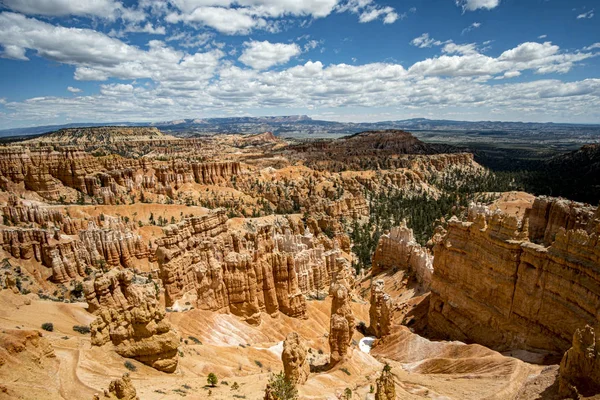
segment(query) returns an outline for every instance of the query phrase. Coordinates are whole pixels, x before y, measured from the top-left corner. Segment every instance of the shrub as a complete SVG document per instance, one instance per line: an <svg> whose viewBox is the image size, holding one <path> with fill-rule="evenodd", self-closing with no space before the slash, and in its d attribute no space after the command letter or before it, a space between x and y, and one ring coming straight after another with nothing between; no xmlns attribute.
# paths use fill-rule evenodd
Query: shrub
<svg viewBox="0 0 600 400"><path fill-rule="evenodd" d="M261 362L258 360L254 360L254 362L259 368L263 368L263 366L262 362Z"/></svg>
<svg viewBox="0 0 600 400"><path fill-rule="evenodd" d="M238 390L239 388L239 384L236 382L235 381L231 387L231 390Z"/></svg>
<svg viewBox="0 0 600 400"><path fill-rule="evenodd" d="M193 342L198 345L202 345L202 342L200 340L193 336L188 336L189 339Z"/></svg>
<svg viewBox="0 0 600 400"><path fill-rule="evenodd" d="M128 360L124 362L124 366L129 370L133 372L134 372L138 369L137 368L131 361Z"/></svg>
<svg viewBox="0 0 600 400"><path fill-rule="evenodd" d="M41 325L41 327L42 329L48 331L48 332L52 332L54 330L53 323L49 322L46 322Z"/></svg>
<svg viewBox="0 0 600 400"><path fill-rule="evenodd" d="M279 374L271 375L270 380L269 378L268 386L272 392L275 398L282 400L294 400L298 399L298 392L294 384L285 377L285 376L282 370Z"/></svg>
<svg viewBox="0 0 600 400"><path fill-rule="evenodd" d="M350 388L346 388L344 391L344 393L345 399L350 400L352 397L352 390Z"/></svg>
<svg viewBox="0 0 600 400"><path fill-rule="evenodd" d="M86 325L74 325L73 328L73 330L81 334L89 334L91 331L90 327Z"/></svg>
<svg viewBox="0 0 600 400"><path fill-rule="evenodd" d="M349 377L351 374L348 370L348 369L344 367L343 367L341 368L340 369L340 370L347 374Z"/></svg>
<svg viewBox="0 0 600 400"><path fill-rule="evenodd" d="M218 382L218 378L217 377L214 373L210 372L207 378L207 382L211 387L215 387Z"/></svg>

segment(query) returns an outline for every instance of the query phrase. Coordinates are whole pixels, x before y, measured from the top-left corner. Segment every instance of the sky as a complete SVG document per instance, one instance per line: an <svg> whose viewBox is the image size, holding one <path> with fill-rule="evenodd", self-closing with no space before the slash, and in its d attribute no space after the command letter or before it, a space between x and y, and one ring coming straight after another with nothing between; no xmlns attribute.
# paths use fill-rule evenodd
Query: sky
<svg viewBox="0 0 600 400"><path fill-rule="evenodd" d="M469 120L600 123L600 0L119 0L0 0L0 129L77 122L163 121L215 117L307 114L316 119L362 122L419 118Z"/></svg>

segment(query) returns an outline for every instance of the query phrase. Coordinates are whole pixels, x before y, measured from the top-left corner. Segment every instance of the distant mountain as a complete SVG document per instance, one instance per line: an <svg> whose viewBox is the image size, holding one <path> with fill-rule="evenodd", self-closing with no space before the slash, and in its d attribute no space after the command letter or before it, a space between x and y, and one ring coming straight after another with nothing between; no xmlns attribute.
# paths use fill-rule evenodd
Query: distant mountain
<svg viewBox="0 0 600 400"><path fill-rule="evenodd" d="M374 131L390 129L417 131L459 131L467 134L497 136L509 135L513 133L525 134L550 133L559 133L573 130L593 133L600 135L600 125L508 122L482 121L475 122L444 120L433 120L421 118L370 123L348 123L331 121L315 120L305 115L286 116L210 118L192 119L185 119L152 123L129 122L111 123L76 123L64 125L56 125L0 130L0 137L34 135L54 131L63 128L113 125L111 126L153 126L170 133L184 137L220 133L234 133L255 134L269 131L278 136L302 138L303 137L317 137L340 136L366 131Z"/></svg>

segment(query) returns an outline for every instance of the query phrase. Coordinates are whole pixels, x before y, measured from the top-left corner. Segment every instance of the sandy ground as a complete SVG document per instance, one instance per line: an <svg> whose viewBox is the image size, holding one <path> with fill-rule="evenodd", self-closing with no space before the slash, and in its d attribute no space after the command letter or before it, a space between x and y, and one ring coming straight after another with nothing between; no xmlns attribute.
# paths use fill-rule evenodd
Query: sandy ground
<svg viewBox="0 0 600 400"><path fill-rule="evenodd" d="M293 319L281 314L276 317L263 314L260 326L251 326L232 315L196 310L180 313L168 313L167 318L181 335L179 366L174 374L161 373L136 361L130 361L138 368L130 374L141 399L177 399L181 397L192 399L262 399L269 375L281 371L282 341L289 332L295 331L304 337L309 347L309 358L315 366L326 364L328 348L327 335L329 330L330 300L308 302L308 320ZM354 398L372 400L374 396L369 392L385 363L391 364L399 398L476 399L550 398L556 379L556 368L532 365L476 345L466 345L459 342L432 342L410 332L408 328L397 326L389 337L375 342L370 354L360 351L358 344L363 336L356 331L350 358L330 370L311 374L307 383L299 387L300 399L336 399L347 388L353 390ZM54 347L56 357L41 368L26 363L0 366L0 382L9 387L9 393L17 392L25 399L91 399L94 393L101 393L110 381L129 371L124 366L125 359L117 355L110 344L103 347L91 347L90 337L73 331L73 325L86 325L93 319L83 303L62 303L38 300L36 295L16 295L7 289L0 292L0 329L40 329L42 322L54 322L54 332L41 331ZM410 298L414 289L402 289L403 273L383 277L397 299ZM368 322L368 303L356 296L352 304L357 321ZM215 388L207 387L206 378L211 371L217 375L220 383ZM44 379L47 383L29 391L36 379ZM234 382L238 382L239 390L231 389ZM0 394L0 399L15 397Z"/></svg>

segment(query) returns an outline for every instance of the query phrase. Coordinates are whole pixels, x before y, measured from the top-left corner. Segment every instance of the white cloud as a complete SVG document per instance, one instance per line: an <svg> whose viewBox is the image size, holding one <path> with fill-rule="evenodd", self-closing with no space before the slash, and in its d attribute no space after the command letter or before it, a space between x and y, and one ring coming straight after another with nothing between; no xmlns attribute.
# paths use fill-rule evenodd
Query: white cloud
<svg viewBox="0 0 600 400"><path fill-rule="evenodd" d="M589 46L583 48L584 51L589 51L595 49L600 49L600 41Z"/></svg>
<svg viewBox="0 0 600 400"><path fill-rule="evenodd" d="M480 27L481 25L481 23L477 22L475 22L466 28L462 30L461 35L464 35L469 32Z"/></svg>
<svg viewBox="0 0 600 400"><path fill-rule="evenodd" d="M255 69L267 69L273 66L286 63L293 57L301 53L300 47L296 44L271 43L267 41L252 41L243 43L245 47L238 60L247 65Z"/></svg>
<svg viewBox="0 0 600 400"><path fill-rule="evenodd" d="M70 86L68 86L67 89L69 92L74 93L78 93L82 92L82 90L78 88Z"/></svg>
<svg viewBox="0 0 600 400"><path fill-rule="evenodd" d="M413 39L410 43L412 45L421 48L425 48L435 46L439 46L443 44L443 42L434 39L430 37L428 33L423 33L422 35L418 37Z"/></svg>
<svg viewBox="0 0 600 400"><path fill-rule="evenodd" d="M141 33L145 33L159 35L166 35L166 28L163 26L155 26L150 22L148 22L144 25L130 24L126 26L125 31L126 32Z"/></svg>
<svg viewBox="0 0 600 400"><path fill-rule="evenodd" d="M538 39L543 39L547 38L547 35L545 34L538 36Z"/></svg>
<svg viewBox="0 0 600 400"><path fill-rule="evenodd" d="M586 12L578 15L577 18L578 19L590 19L594 17L594 9L591 10Z"/></svg>
<svg viewBox="0 0 600 400"><path fill-rule="evenodd" d="M368 23L382 18L384 24L392 24L402 17L397 13L393 7L387 6L383 7L378 5L372 0L348 0L344 3L340 4L337 8L337 12L350 12L359 15L359 23Z"/></svg>
<svg viewBox="0 0 600 400"><path fill-rule="evenodd" d="M113 20L119 18L132 21L140 21L145 19L145 14L141 11L125 7L121 2L113 0L2 0L3 5L13 10L24 14L57 17L73 15L78 16L96 17L104 19Z"/></svg>
<svg viewBox="0 0 600 400"><path fill-rule="evenodd" d="M464 11L474 11L478 9L487 9L489 10L495 8L500 5L500 0L456 0L456 5L462 7Z"/></svg>
<svg viewBox="0 0 600 400"><path fill-rule="evenodd" d="M527 42L504 52L497 58L488 57L479 53L473 44L459 45L450 42L444 46L443 51L449 54L456 53L462 55L448 56L444 55L439 57L427 59L416 63L408 69L412 75L468 77L483 76L481 77L491 76L510 71L517 71L532 70L537 74L558 73L566 73L578 62L593 57L593 53L559 53L559 47L548 42L543 43Z"/></svg>
<svg viewBox="0 0 600 400"><path fill-rule="evenodd" d="M55 61L76 66L74 79L83 80L105 80L111 77L125 79L149 78L157 81L166 80L187 81L194 80L198 81L210 79L214 74L220 60L225 55L219 49L203 53L188 54L167 46L162 42L154 40L148 43L148 50L143 50L96 31L88 29L67 28L53 25L15 13L3 12L0 16L0 44L5 48L3 56L21 59L20 55L24 55L25 49L32 49L39 56Z"/></svg>
<svg viewBox="0 0 600 400"><path fill-rule="evenodd" d="M535 42L527 42L522 44L521 44L515 48L505 51L500 55L499 60L504 61L526 62L544 58L554 55L559 51L559 46L554 45L550 42L545 42L542 44Z"/></svg>
<svg viewBox="0 0 600 400"><path fill-rule="evenodd" d="M268 41L248 41L241 47L239 61L251 68L223 59L226 52L234 51L235 47L223 44L213 32L174 31L162 41L153 40L139 47L90 29L66 28L10 12L2 12L0 16L0 41L2 56L22 60L38 56L75 67L74 78L81 80L104 80L115 78L122 82L99 85L99 93L34 98L23 101L5 101L0 118L0 125L52 123L59 113L87 121L149 120L183 118L193 115L209 115L244 114L260 109L262 114L275 110L281 114L288 110L343 110L391 108L424 112L428 110L445 116L450 108L462 107L489 112L516 112L547 117L566 115L570 118L582 114L600 119L600 79L589 79L566 83L553 79L541 79L541 74L567 72L580 62L596 55L592 50L600 48L600 43L594 43L580 50L564 50L550 42L525 42L492 57L483 53L488 43L459 43L437 40L424 33L410 42L417 47L438 47L438 55L403 67L397 62L360 64L360 57L352 64L324 64L316 60L274 69L269 68L287 63L302 53L317 48L320 43L307 36L298 37L295 43L272 43ZM215 0L178 0L183 9L195 10L199 7L215 7ZM527 83L516 78L527 72L538 74ZM187 52L179 49L203 47L202 52ZM358 19L372 1L364 0L360 13ZM260 11L264 15L277 14L280 10ZM236 3L240 9L258 6ZM68 87L69 92L77 93L78 88ZM145 29L145 22L133 25ZM149 80L137 84L142 77ZM247 14L255 20L257 14Z"/></svg>
<svg viewBox="0 0 600 400"><path fill-rule="evenodd" d="M248 33L254 28L266 27L267 23L263 18L256 18L248 14L248 10L242 8L238 9L233 9L218 7L199 7L188 13L171 13L166 17L166 21L171 23L184 22L193 24L197 24L210 27L222 33L233 35L234 34L243 34Z"/></svg>
<svg viewBox="0 0 600 400"><path fill-rule="evenodd" d="M443 53L454 54L460 54L464 55L477 54L478 52L476 46L477 45L473 43L467 44L456 44L453 42L447 42L442 49Z"/></svg>

